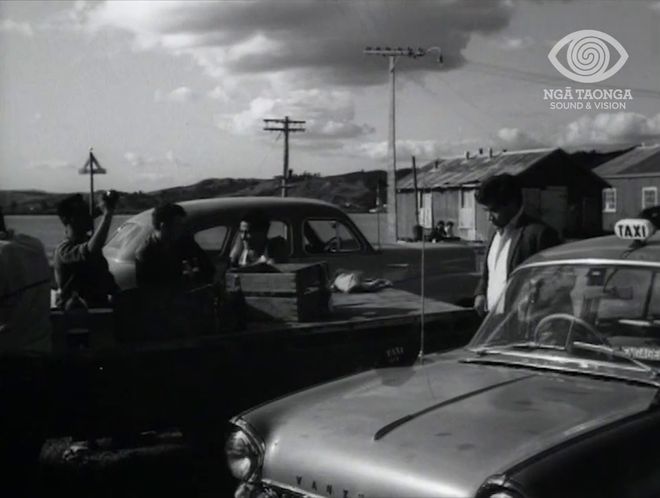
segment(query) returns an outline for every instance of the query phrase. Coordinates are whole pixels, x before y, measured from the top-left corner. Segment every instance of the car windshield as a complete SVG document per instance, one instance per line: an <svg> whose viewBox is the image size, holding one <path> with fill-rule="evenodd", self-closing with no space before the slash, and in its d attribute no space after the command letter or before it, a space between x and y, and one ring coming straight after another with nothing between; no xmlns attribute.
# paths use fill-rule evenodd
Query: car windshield
<svg viewBox="0 0 660 498"><path fill-rule="evenodd" d="M489 314L468 347L472 351L482 354L531 354L544 357L591 359L649 371L653 376L660 363L660 267L607 264L559 264L527 267L515 272L494 309Z"/></svg>

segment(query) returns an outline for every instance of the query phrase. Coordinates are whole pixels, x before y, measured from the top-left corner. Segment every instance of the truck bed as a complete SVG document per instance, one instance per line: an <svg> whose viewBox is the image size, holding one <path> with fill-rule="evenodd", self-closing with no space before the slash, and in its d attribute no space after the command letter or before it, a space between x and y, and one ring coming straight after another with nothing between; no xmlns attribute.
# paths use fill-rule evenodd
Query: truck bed
<svg viewBox="0 0 660 498"><path fill-rule="evenodd" d="M49 435L67 435L73 431L97 435L173 427L205 427L222 423L230 416L251 406L302 388L375 367L410 365L414 362L420 349L422 298L405 291L389 288L374 293L332 294L332 315L315 322L249 323L246 330L159 341L118 342L114 340L109 310L91 310L90 320L97 325L86 340L73 343L77 348L60 348L71 343L71 337L56 337L60 349L48 358L3 358L0 364L5 379L14 379L4 385L5 399L17 399L13 414L21 419L23 405L32 414L36 411L50 415L42 420ZM472 310L426 298L424 302L425 349L429 351L452 348L467 343L479 323Z"/></svg>

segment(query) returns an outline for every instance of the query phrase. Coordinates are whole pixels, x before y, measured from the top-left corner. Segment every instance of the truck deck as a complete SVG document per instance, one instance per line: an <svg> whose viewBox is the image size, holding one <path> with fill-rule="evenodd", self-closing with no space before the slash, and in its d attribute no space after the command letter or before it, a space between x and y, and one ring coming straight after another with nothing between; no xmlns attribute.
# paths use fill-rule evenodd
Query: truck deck
<svg viewBox="0 0 660 498"><path fill-rule="evenodd" d="M315 322L251 322L245 330L162 340L136 341L117 341L111 324L112 311L107 309L90 310L90 331L55 329L55 352L47 358L4 357L1 362L4 378L12 380L4 383L5 399L16 399L12 406L16 420L21 420L22 406L32 414L36 410L49 415L41 420L43 432L51 436L68 435L73 432L100 435L174 427L197 428L222 425L229 416L254 405L302 388L375 367L411 365L420 351L422 301L419 296L401 290L387 288L375 293L332 294L332 314ZM465 344L476 329L478 321L472 310L425 298L424 306L425 351L453 348ZM62 311L53 311L54 321L61 319Z"/></svg>

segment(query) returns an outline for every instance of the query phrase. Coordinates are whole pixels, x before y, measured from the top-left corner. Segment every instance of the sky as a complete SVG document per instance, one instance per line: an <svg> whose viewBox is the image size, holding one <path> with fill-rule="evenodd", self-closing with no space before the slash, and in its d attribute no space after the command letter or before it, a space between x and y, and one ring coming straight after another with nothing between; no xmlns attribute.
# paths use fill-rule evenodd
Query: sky
<svg viewBox="0 0 660 498"><path fill-rule="evenodd" d="M656 0L312 0L180 1L57 2L1 1L0 10L0 189L35 189L53 191L86 191L89 178L79 174L91 147L107 174L96 178L97 188L145 191L225 177L269 178L282 173L283 134L264 130L264 118L305 120L304 132L290 134L290 167L297 173L307 172L325 175L388 168L387 149L390 87L387 57L365 55L365 47L419 47L431 50L421 58L400 57L396 63L396 122L398 167L409 167L414 154L418 164L471 151L555 147L604 150L626 145L660 142L660 1ZM552 65L548 55L553 46L571 32L588 29L609 33L629 54L622 68L607 80L586 84L569 80ZM544 89L566 89L631 89L623 109L556 109L544 96ZM608 44L612 66L621 54Z"/></svg>

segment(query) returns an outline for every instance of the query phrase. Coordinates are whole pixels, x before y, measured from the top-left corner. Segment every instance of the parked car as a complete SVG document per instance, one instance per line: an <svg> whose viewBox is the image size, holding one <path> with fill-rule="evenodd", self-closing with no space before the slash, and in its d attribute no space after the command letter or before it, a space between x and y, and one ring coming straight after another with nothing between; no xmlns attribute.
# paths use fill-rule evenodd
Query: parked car
<svg viewBox="0 0 660 498"><path fill-rule="evenodd" d="M648 498L660 496L660 377L660 236L649 237L654 227L646 220L624 220L617 225L615 236L590 239L553 248L539 254L514 271L502 296L466 349L426 357L423 362L411 367L378 369L345 378L265 404L233 418L226 448L230 470L240 482L236 497L297 497L590 498Z"/></svg>
<svg viewBox="0 0 660 498"><path fill-rule="evenodd" d="M317 200L300 198L250 197L233 197L190 201L180 203L187 212L187 227L201 247L209 254L218 267L218 275L223 275L229 260L229 253L238 234L240 220L256 210L264 212L270 220L269 238L281 237L286 241L289 263L324 260L328 263L331 275L338 270L362 271L366 277L390 279L397 288L420 294L421 256L419 247L412 244L386 246L379 250L374 249L353 221L337 206ZM425 246L425 293L427 297L458 304L469 305L479 276L477 256L473 248L463 243L456 242ZM135 251L151 231L151 209L131 218L121 225L104 247L104 254L121 289L135 288Z"/></svg>

